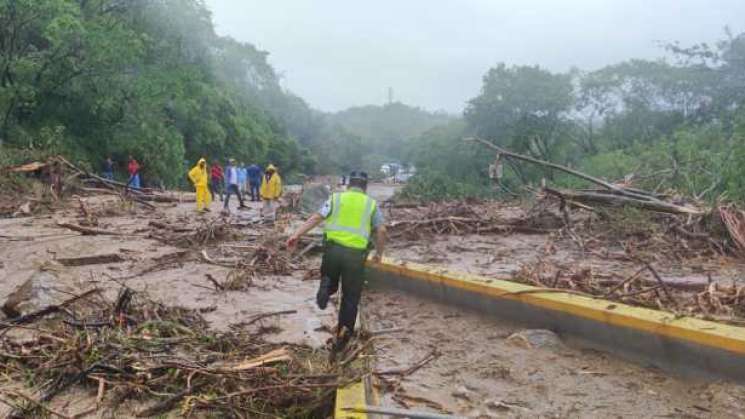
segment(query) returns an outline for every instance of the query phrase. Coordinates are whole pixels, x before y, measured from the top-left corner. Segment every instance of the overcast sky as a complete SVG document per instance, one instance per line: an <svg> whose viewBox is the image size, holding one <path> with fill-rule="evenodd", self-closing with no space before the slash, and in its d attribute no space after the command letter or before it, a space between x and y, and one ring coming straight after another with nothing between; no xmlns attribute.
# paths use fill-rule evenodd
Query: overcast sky
<svg viewBox="0 0 745 419"><path fill-rule="evenodd" d="M585 69L593 69L630 58L656 58L663 54L657 42L677 40L684 44L718 40L724 36L723 26L729 25L735 33L745 31L745 0L367 0L207 0L219 33L249 42L270 53L270 62L283 77L283 85L307 100L311 105L322 110L334 111L357 105L386 103L388 86L393 87L395 100L433 110L461 111L466 101L479 93L482 75L497 62L512 64L537 64L555 71L565 71L573 66Z"/></svg>

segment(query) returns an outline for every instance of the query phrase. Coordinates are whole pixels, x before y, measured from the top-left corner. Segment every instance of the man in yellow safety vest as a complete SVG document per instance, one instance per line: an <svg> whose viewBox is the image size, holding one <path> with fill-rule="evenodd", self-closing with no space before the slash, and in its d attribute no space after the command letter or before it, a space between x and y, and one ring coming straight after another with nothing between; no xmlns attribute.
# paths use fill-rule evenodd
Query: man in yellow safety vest
<svg viewBox="0 0 745 419"><path fill-rule="evenodd" d="M375 235L375 249L374 260L380 261L384 249L386 232L382 212L378 210L376 201L366 194L368 178L366 172L355 171L350 174L348 187L345 192L334 193L320 210L310 217L287 241L287 249L294 249L300 237L325 221L324 230L324 254L322 260L321 272L322 278L316 298L318 308L325 309L329 299L338 289L341 278L342 296L336 339L333 350L337 352L345 347L354 331L360 298L362 293L364 265L368 252L371 235Z"/></svg>

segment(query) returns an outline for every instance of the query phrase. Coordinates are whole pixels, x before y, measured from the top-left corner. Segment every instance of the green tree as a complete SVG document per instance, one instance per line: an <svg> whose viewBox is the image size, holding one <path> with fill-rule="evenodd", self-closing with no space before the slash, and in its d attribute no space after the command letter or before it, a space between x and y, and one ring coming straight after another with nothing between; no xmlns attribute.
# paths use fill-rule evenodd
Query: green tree
<svg viewBox="0 0 745 419"><path fill-rule="evenodd" d="M573 90L570 76L565 74L553 74L538 67L521 66L507 67L504 63L490 69L484 78L480 95L470 101L464 116L476 134L519 152L526 152L543 159L555 158L566 130L567 116L574 104Z"/></svg>

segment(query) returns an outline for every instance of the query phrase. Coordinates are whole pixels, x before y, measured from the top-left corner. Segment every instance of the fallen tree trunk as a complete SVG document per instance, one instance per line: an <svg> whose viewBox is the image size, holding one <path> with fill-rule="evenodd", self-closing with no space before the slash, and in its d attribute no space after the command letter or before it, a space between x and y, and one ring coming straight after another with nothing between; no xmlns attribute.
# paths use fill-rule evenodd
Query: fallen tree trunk
<svg viewBox="0 0 745 419"><path fill-rule="evenodd" d="M642 202L646 201L660 205L660 207L671 205L655 197L654 194L647 192L642 193L623 188L603 180L561 165L512 152L483 139L479 138L467 138L463 141L475 141L495 150L506 157L525 161L547 167L567 173L603 187L616 194L626 197L635 201ZM687 209L684 211L674 211L674 213L697 214L701 214L700 211Z"/></svg>
<svg viewBox="0 0 745 419"><path fill-rule="evenodd" d="M55 260L65 266L81 266L97 264L106 264L123 262L125 259L118 254L104 254L100 255L86 256L81 257L69 258L59 258Z"/></svg>
<svg viewBox="0 0 745 419"><path fill-rule="evenodd" d="M125 233L116 232L107 230L97 229L86 227L81 226L69 223L59 222L56 224L60 227L66 228L80 233L84 235L124 235Z"/></svg>
<svg viewBox="0 0 745 419"><path fill-rule="evenodd" d="M144 190L133 189L129 187L129 185L124 183L112 180L106 179L95 174L87 171L76 166L61 156L55 157L61 162L72 170L81 173L87 177L93 179L98 182L108 187L113 188L125 188L134 193L140 194L144 193Z"/></svg>
<svg viewBox="0 0 745 419"><path fill-rule="evenodd" d="M164 203L181 203L182 201L181 199L176 197L160 194L143 194L136 197L143 201L157 202Z"/></svg>
<svg viewBox="0 0 745 419"><path fill-rule="evenodd" d="M689 207L682 206L658 200L647 201L610 193L581 192L569 190L560 190L544 187L544 191L550 194L561 198L586 204L594 204L613 207L620 207L629 206L653 211L673 214L702 215L704 212L698 209Z"/></svg>

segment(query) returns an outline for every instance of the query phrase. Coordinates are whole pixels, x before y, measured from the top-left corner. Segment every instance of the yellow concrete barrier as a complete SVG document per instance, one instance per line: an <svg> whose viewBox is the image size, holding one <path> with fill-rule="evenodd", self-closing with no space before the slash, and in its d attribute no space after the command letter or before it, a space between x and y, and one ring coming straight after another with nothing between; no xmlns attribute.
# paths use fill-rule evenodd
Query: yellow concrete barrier
<svg viewBox="0 0 745 419"><path fill-rule="evenodd" d="M645 308L635 307L612 301L558 292L542 292L540 288L514 282L504 279L496 279L454 272L449 270L389 259L385 259L379 263L368 261L367 268L409 279L424 281L432 284L455 288L499 299L515 300L525 304L592 320L599 322L672 338L682 341L726 351L745 356L745 328L687 317L678 317L674 314Z"/></svg>
<svg viewBox="0 0 745 419"><path fill-rule="evenodd" d="M334 417L337 419L367 419L368 415L365 413L356 413L344 410L348 408L356 408L361 409L368 405L367 398L366 380L361 380L361 381L338 389L336 393L335 408Z"/></svg>

